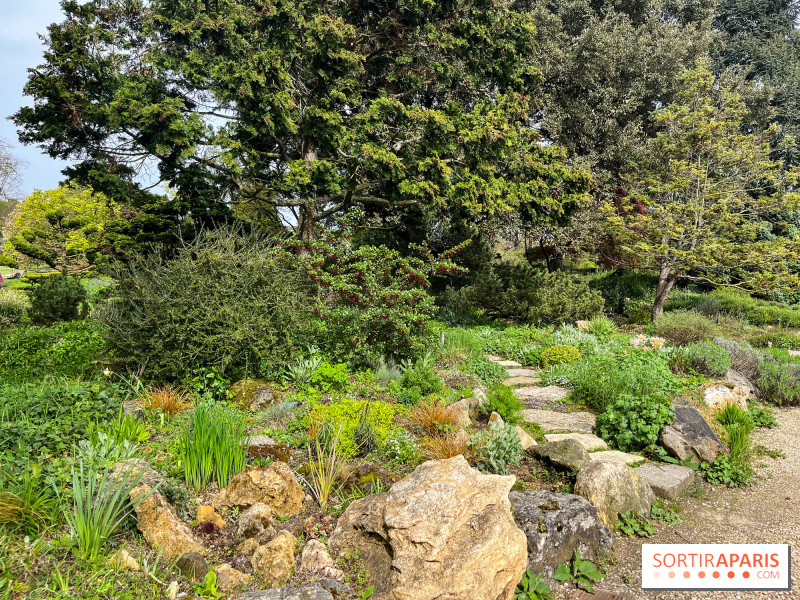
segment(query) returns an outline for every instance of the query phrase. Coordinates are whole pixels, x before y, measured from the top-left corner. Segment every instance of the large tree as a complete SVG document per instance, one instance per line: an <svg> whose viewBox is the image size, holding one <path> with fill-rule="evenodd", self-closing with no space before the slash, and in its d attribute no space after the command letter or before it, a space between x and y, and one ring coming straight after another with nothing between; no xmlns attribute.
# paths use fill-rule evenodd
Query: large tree
<svg viewBox="0 0 800 600"><path fill-rule="evenodd" d="M305 236L317 223L355 206L399 208L417 206L436 211L452 203L475 214L503 213L523 204L559 215L583 200L588 174L565 165L564 153L555 145L543 144L531 121L535 90L541 79L536 63L534 18L499 0L433 3L424 1L316 0L92 0L86 3L64 0L65 22L50 26L44 64L32 70L25 92L34 98L34 106L21 108L14 117L22 142L40 144L51 156L85 161L131 177L150 164L175 191L176 201L191 204L193 216L215 204L247 203L249 214L282 218Z"/></svg>
<svg viewBox="0 0 800 600"><path fill-rule="evenodd" d="M741 269L746 279L735 283L757 289L772 286L786 274L785 263L797 256L798 244L758 241L762 215L780 209L795 209L800 203L797 193L792 192L798 177L797 171L784 172L781 162L771 159L768 136L742 132L742 121L748 113L740 89L747 84L740 79L722 79L716 82L705 62L695 69L686 71L679 78L680 89L673 103L655 112L652 125L658 133L639 153L630 170L630 195L604 207L622 249L637 267L654 270L659 278L652 314L654 321L662 312L668 293L681 278L688 278L714 283L726 281L732 269Z"/></svg>

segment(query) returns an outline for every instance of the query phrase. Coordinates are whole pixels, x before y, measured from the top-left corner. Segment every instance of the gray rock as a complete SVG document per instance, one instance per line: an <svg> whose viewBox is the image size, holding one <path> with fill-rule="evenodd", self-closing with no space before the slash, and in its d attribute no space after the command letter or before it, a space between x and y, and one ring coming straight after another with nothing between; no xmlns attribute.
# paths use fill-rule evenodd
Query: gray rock
<svg viewBox="0 0 800 600"><path fill-rule="evenodd" d="M576 433L567 433L563 434L547 434L544 436L547 442L554 442L566 439L572 439L576 441L589 452L600 450L604 450L608 448L606 442L597 436L592 434Z"/></svg>
<svg viewBox="0 0 800 600"><path fill-rule="evenodd" d="M317 583L300 588L285 588L255 591L242 594L236 597L236 600L334 600L334 596L318 583Z"/></svg>
<svg viewBox="0 0 800 600"><path fill-rule="evenodd" d="M594 429L596 421L595 415L587 412L563 413L553 411L534 409L522 410L522 417L524 421L539 424L543 429L551 431L560 431L575 432L591 434Z"/></svg>
<svg viewBox="0 0 800 600"><path fill-rule="evenodd" d="M630 510L648 515L656 498L649 486L638 474L635 469L630 468L624 464L602 461L592 461L579 471L574 489L575 494L585 497L596 507L600 520L606 525L613 528L618 520L620 513Z"/></svg>
<svg viewBox="0 0 800 600"><path fill-rule="evenodd" d="M756 386L751 383L745 375L737 371L730 370L726 373L725 382L734 386L739 387L746 391L749 398L756 398L758 394Z"/></svg>
<svg viewBox="0 0 800 600"><path fill-rule="evenodd" d="M241 514L238 525L238 538L242 540L253 538L260 543L266 543L272 539L276 534L276 530L274 526L273 514L271 509L266 503L255 503Z"/></svg>
<svg viewBox="0 0 800 600"><path fill-rule="evenodd" d="M506 370L509 377L536 377L540 374L537 370L525 368L508 368Z"/></svg>
<svg viewBox="0 0 800 600"><path fill-rule="evenodd" d="M529 453L538 458L543 459L557 466L577 473L587 464L591 461L590 454L576 441L571 439L567 439L534 446L528 449Z"/></svg>
<svg viewBox="0 0 800 600"><path fill-rule="evenodd" d="M141 406L138 405L134 400L128 400L122 403L122 411L124 415L130 415L134 417L139 422L144 424L145 422L144 412Z"/></svg>
<svg viewBox="0 0 800 600"><path fill-rule="evenodd" d="M178 560L176 565L181 574L190 581L195 580L203 580L208 572L209 568L207 563L203 555L197 552L191 552L182 555Z"/></svg>
<svg viewBox="0 0 800 600"><path fill-rule="evenodd" d="M641 478L648 483L655 494L663 499L674 500L678 498L682 492L689 488L695 481L695 472L690 468L679 465L664 463L655 463L649 462L635 469Z"/></svg>
<svg viewBox="0 0 800 600"><path fill-rule="evenodd" d="M614 450L609 450L590 454L590 459L593 461L602 461L611 462L628 465L634 465L643 463L646 459L641 456Z"/></svg>
<svg viewBox="0 0 800 600"><path fill-rule="evenodd" d="M667 450L669 454L681 460L690 459L694 461L712 463L720 453L727 453L727 450L697 409L683 406L674 406L675 418L673 424L662 429L659 439L662 446Z"/></svg>
<svg viewBox="0 0 800 600"><path fill-rule="evenodd" d="M509 496L517 525L525 534L528 541L528 570L550 576L558 565L570 562L577 548L582 559L596 560L599 555L610 550L613 543L612 531L600 521L596 508L585 498L570 494L560 494L543 490L533 490L521 492L511 492Z"/></svg>
<svg viewBox="0 0 800 600"><path fill-rule="evenodd" d="M559 401L563 400L568 396L570 392L569 388L551 385L552 386L538 387L536 386L519 388L513 391L521 398L527 398L531 397L543 400Z"/></svg>

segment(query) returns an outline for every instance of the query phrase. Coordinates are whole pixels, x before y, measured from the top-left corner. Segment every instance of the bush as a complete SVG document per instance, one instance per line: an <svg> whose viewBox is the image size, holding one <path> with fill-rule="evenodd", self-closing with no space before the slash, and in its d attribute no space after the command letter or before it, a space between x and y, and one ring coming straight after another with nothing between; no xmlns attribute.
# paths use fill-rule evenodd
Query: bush
<svg viewBox="0 0 800 600"><path fill-rule="evenodd" d="M770 362L764 362L761 367L761 371L757 383L763 401L781 406L786 405L795 405L800 404L800 369L794 364Z"/></svg>
<svg viewBox="0 0 800 600"><path fill-rule="evenodd" d="M655 323L655 330L658 335L680 346L713 338L717 330L716 325L706 317L691 311L674 311L662 313Z"/></svg>
<svg viewBox="0 0 800 600"><path fill-rule="evenodd" d="M760 300L753 298L743 291L730 288L720 288L707 295L720 306L720 312L724 312L732 316L746 321L753 325L759 326L770 325L778 325L786 327L800 327L800 311L775 302Z"/></svg>
<svg viewBox="0 0 800 600"><path fill-rule="evenodd" d="M198 366L219 368L219 372L234 380L246 375L274 375L312 335L311 310L313 303L307 283L302 276L280 265L267 239L235 230L220 229L203 233L192 243L178 250L174 260L164 260L155 255L136 258L116 273L116 295L99 314L109 346L114 350L114 359L118 368L134 370L145 364L151 377L161 380L181 379Z"/></svg>
<svg viewBox="0 0 800 600"><path fill-rule="evenodd" d="M481 274L474 285L468 288L468 293L474 304L486 309L494 317L511 318L530 323L558 323L593 317L603 310L603 299L599 292L590 289L587 284L562 271L550 273L535 269L526 264L515 265L507 263L496 264L490 272Z"/></svg>
<svg viewBox="0 0 800 600"><path fill-rule="evenodd" d="M7 289L2 289L0 292L0 328L6 329L16 324L25 317L31 306L31 304L27 294L19 290Z"/></svg>
<svg viewBox="0 0 800 600"><path fill-rule="evenodd" d="M710 341L689 344L680 351L685 357L689 367L701 374L708 376L715 377L724 376L731 367L731 362L727 351L720 346Z"/></svg>
<svg viewBox="0 0 800 600"><path fill-rule="evenodd" d="M542 352L540 358L541 364L545 367L561 364L570 363L581 359L581 352L576 348L565 345L556 345L548 348Z"/></svg>
<svg viewBox="0 0 800 600"><path fill-rule="evenodd" d="M481 356L471 360L464 366L464 370L479 377L485 386L490 387L502 382L509 376L505 368L490 360L485 357Z"/></svg>
<svg viewBox="0 0 800 600"><path fill-rule="evenodd" d="M435 372L433 368L428 362L421 360L417 360L413 366L409 366L405 369L399 383L406 389L418 388L422 396L425 396L442 391L445 388L442 382Z"/></svg>
<svg viewBox="0 0 800 600"><path fill-rule="evenodd" d="M617 313L624 313L628 302L652 301L654 299L656 287L658 280L656 276L648 274L635 272L626 272L622 270L611 271L607 276L592 282L591 287L600 291L607 306L612 306Z"/></svg>
<svg viewBox="0 0 800 600"><path fill-rule="evenodd" d="M347 366L343 363L332 365L324 360L314 372L311 378L311 383L326 393L337 392L346 392L350 385L348 377Z"/></svg>
<svg viewBox="0 0 800 600"><path fill-rule="evenodd" d="M59 321L68 321L83 318L88 314L88 296L86 290L79 281L63 272L63 273L45 278L41 282L34 286L30 293L31 307L30 313L33 321L37 323L47 324Z"/></svg>
<svg viewBox="0 0 800 600"><path fill-rule="evenodd" d="M341 455L347 458L355 456L363 449L356 437L360 426L362 430L368 427L371 440L379 447L383 447L392 429L393 418L402 407L379 401L374 402L344 398L338 401L325 405L318 404L314 406L309 417L311 421L327 427L335 433L341 429L338 441L338 448Z"/></svg>
<svg viewBox="0 0 800 600"><path fill-rule="evenodd" d="M766 360L764 353L754 350L750 345L745 342L740 343L722 338L717 337L712 341L717 345L723 348L727 351L731 364L731 368L745 376L752 383L756 384L760 376L762 363Z"/></svg>
<svg viewBox="0 0 800 600"><path fill-rule="evenodd" d="M790 349L796 350L800 348L800 336L794 334L783 332L769 332L747 338L747 342L755 348L767 348Z"/></svg>
<svg viewBox="0 0 800 600"><path fill-rule="evenodd" d="M657 396L647 396L639 397L628 395L623 395L610 403L605 410L598 416L596 425L599 436L605 440L613 447L622 451L639 450L647 449L655 445L660 431L663 427L671 424L673 420L673 411L669 401Z"/></svg>
<svg viewBox="0 0 800 600"><path fill-rule="evenodd" d="M482 406L487 413L496 412L502 417L505 422L515 424L521 420L521 413L523 406L520 400L516 395L511 387L503 385L495 385L487 390L486 394L487 399Z"/></svg>
<svg viewBox="0 0 800 600"><path fill-rule="evenodd" d="M478 469L485 473L505 475L509 465L518 464L522 456L523 452L519 436L514 425L507 423L503 426L491 422L487 430L474 434L470 438L468 446L472 453Z"/></svg>

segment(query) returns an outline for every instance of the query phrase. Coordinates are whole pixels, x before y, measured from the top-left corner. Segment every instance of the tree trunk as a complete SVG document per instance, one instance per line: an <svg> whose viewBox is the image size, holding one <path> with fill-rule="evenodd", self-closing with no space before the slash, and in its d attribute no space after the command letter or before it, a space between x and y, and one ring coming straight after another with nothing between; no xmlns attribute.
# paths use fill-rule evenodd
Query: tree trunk
<svg viewBox="0 0 800 600"><path fill-rule="evenodd" d="M679 278L679 273L670 277L671 271L671 267L667 265L663 265L660 271L654 304L652 310L652 322L654 323L663 312L665 302L669 293Z"/></svg>

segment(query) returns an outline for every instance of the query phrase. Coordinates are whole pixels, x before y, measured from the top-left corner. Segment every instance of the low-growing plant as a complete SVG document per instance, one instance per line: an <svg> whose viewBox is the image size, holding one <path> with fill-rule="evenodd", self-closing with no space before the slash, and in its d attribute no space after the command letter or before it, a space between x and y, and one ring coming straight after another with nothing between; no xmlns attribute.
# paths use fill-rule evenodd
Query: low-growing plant
<svg viewBox="0 0 800 600"><path fill-rule="evenodd" d="M580 588L592 594L594 593L594 582L605 577L605 574L599 572L591 561L586 561L581 559L579 549L576 549L573 559L569 565L559 565L553 573L553 579L560 582L570 581Z"/></svg>
<svg viewBox="0 0 800 600"><path fill-rule="evenodd" d="M67 321L85 318L88 314L88 298L86 289L82 286L79 280L67 275L64 270L61 274L45 278L34 286L30 293L30 300L31 304L30 313L32 320L37 323L48 324L58 321Z"/></svg>
<svg viewBox="0 0 800 600"><path fill-rule="evenodd" d="M740 425L747 427L750 431L754 426L752 419L748 411L745 410L735 403L728 403L715 413L716 420L725 427Z"/></svg>
<svg viewBox="0 0 800 600"><path fill-rule="evenodd" d="M137 420L135 416L131 414L125 414L121 412L115 421L108 426L107 432L114 443L120 445L127 441L134 443L144 442L150 438L150 434L146 425Z"/></svg>
<svg viewBox="0 0 800 600"><path fill-rule="evenodd" d="M472 435L469 440L468 446L472 453L478 469L483 472L503 475L507 474L509 465L517 465L521 459L523 452L519 436L514 425L508 423L501 425L490 421L488 429Z"/></svg>
<svg viewBox="0 0 800 600"><path fill-rule="evenodd" d="M224 378L217 367L206 367L195 369L189 383L189 385L196 397L218 402L229 400L233 396L228 387L228 383Z"/></svg>
<svg viewBox="0 0 800 600"><path fill-rule="evenodd" d="M800 349L800 336L792 333L784 332L769 332L747 338L747 342L752 346L756 348L775 348L796 350Z"/></svg>
<svg viewBox="0 0 800 600"><path fill-rule="evenodd" d="M431 436L446 432L453 428L457 425L458 421L457 415L450 407L445 405L437 397L431 401L415 407L410 414L409 421L413 426L417 427L424 432L427 436Z"/></svg>
<svg viewBox="0 0 800 600"><path fill-rule="evenodd" d="M662 397L651 395L638 397L631 395L623 395L610 403L598 417L596 426L600 437L617 449L624 451L648 449L656 443L660 431L663 427L672 423L674 414L670 402Z"/></svg>
<svg viewBox="0 0 800 600"><path fill-rule="evenodd" d="M777 427L778 423L772 411L766 407L761 407L753 403L749 403L748 408L748 413L755 427L766 428L772 428Z"/></svg>
<svg viewBox="0 0 800 600"><path fill-rule="evenodd" d="M417 388L423 396L427 396L442 391L444 386L429 362L424 360L418 360L413 364L404 369L400 382L403 387L408 389Z"/></svg>
<svg viewBox="0 0 800 600"><path fill-rule="evenodd" d="M726 350L728 353L732 369L742 374L745 378L754 383L759 379L762 365L765 360L765 354L754 349L746 342L738 343L735 341L717 337L712 341Z"/></svg>
<svg viewBox="0 0 800 600"><path fill-rule="evenodd" d="M615 529L630 537L638 536L639 537L650 537L655 533L655 529L648 517L631 509L620 514Z"/></svg>
<svg viewBox="0 0 800 600"><path fill-rule="evenodd" d="M766 361L761 364L760 374L757 383L763 401L781 406L786 405L795 405L800 404L800 369L792 364Z"/></svg>
<svg viewBox="0 0 800 600"><path fill-rule="evenodd" d="M46 484L41 474L35 475L27 468L22 474L22 479L18 480L11 477L9 473L0 470L0 526L12 531L20 529L29 535L36 535L50 526L56 524L59 513L59 504L53 488Z"/></svg>
<svg viewBox="0 0 800 600"><path fill-rule="evenodd" d="M747 464L737 463L728 456L721 453L711 465L705 461L701 463L700 470L703 476L709 483L731 487L744 487L749 486L754 473L751 467Z"/></svg>
<svg viewBox="0 0 800 600"><path fill-rule="evenodd" d="M706 317L692 311L677 310L663 313L655 322L655 330L658 335L677 345L682 346L694 342L704 341L712 338L716 335L717 329L716 325Z"/></svg>
<svg viewBox="0 0 800 600"><path fill-rule="evenodd" d="M338 451L343 457L348 458L355 456L361 451L356 436L356 432L361 424L363 433L362 421L366 420L372 441L377 447L382 447L393 428L393 420L396 414L405 410L403 407L385 402L340 398L329 404L314 404L309 415L309 424L313 422L329 426L335 432L342 425L338 443Z"/></svg>
<svg viewBox="0 0 800 600"><path fill-rule="evenodd" d="M546 367L574 362L581 359L582 357L579 349L565 345L556 345L548 348L543 351L540 356L541 364Z"/></svg>
<svg viewBox="0 0 800 600"><path fill-rule="evenodd" d="M490 387L500 383L508 377L506 369L496 363L482 356L477 358L472 359L465 365L464 370L479 377L485 386Z"/></svg>
<svg viewBox="0 0 800 600"><path fill-rule="evenodd" d="M163 386L158 386L148 389L142 400L142 404L148 409L158 411L171 416L187 410L192 407L192 402L188 393L182 389L172 384L168 384Z"/></svg>
<svg viewBox="0 0 800 600"><path fill-rule="evenodd" d="M537 575L528 569L515 589L514 600L556 600L552 595L550 585L543 581L544 575Z"/></svg>
<svg viewBox="0 0 800 600"><path fill-rule="evenodd" d="M698 373L713 377L719 377L724 376L731 367L731 362L727 351L720 346L710 341L706 341L688 344L679 352L684 355L690 368L694 369Z"/></svg>
<svg viewBox="0 0 800 600"><path fill-rule="evenodd" d="M112 467L115 463L133 458L138 453L138 447L136 443L126 439L119 443L111 436L104 432L97 432L92 438L79 441L72 451L73 456L89 467Z"/></svg>
<svg viewBox="0 0 800 600"><path fill-rule="evenodd" d="M615 322L609 318L603 315L590 319L587 326L587 331L596 337L600 340L605 340L612 336L616 333L618 328Z"/></svg>
<svg viewBox="0 0 800 600"><path fill-rule="evenodd" d="M0 328L7 329L21 321L26 316L31 304L27 294L21 290L3 289L0 292Z"/></svg>
<svg viewBox="0 0 800 600"><path fill-rule="evenodd" d="M346 392L350 384L348 377L347 365L341 363L333 365L324 360L314 372L311 381L312 385L316 386L326 393L337 392Z"/></svg>
<svg viewBox="0 0 800 600"><path fill-rule="evenodd" d="M497 412L505 422L515 424L521 420L522 403L514 392L513 388L500 384L490 387L486 392L486 401L482 404L482 408L486 413Z"/></svg>
<svg viewBox="0 0 800 600"><path fill-rule="evenodd" d="M728 436L728 442L730 453L730 460L735 464L745 465L749 463L751 443L750 434L753 427L752 423L749 419L746 421L725 426Z"/></svg>
<svg viewBox="0 0 800 600"><path fill-rule="evenodd" d="M413 466L419 462L420 456L420 448L418 440L409 432L401 428L396 428L391 431L384 444L383 453L390 461Z"/></svg>
<svg viewBox="0 0 800 600"><path fill-rule="evenodd" d="M415 406L419 404L423 397L422 393L417 386L410 388L401 388L397 394L397 403L410 406Z"/></svg>

